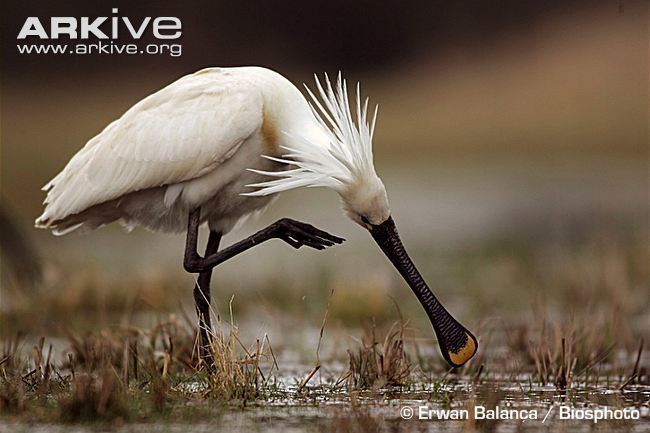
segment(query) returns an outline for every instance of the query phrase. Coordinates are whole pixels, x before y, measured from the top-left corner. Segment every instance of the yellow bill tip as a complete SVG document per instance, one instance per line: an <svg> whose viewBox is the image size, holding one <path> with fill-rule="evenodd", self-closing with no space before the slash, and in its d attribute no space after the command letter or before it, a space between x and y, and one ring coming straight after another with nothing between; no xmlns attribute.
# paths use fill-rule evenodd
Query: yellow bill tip
<svg viewBox="0 0 650 433"><path fill-rule="evenodd" d="M456 352L449 351L448 354L450 359L456 366L460 366L464 364L468 361L473 357L477 350L477 346L474 339L471 335L467 334L467 341L465 345L460 349Z"/></svg>

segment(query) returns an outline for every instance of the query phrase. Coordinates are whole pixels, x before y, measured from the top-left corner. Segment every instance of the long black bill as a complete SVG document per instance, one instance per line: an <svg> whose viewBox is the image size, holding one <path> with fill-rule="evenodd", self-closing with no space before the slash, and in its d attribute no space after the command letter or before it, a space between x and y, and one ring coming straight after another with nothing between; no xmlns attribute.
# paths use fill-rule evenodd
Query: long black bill
<svg viewBox="0 0 650 433"><path fill-rule="evenodd" d="M463 326L444 308L431 291L410 258L401 241L392 217L390 217L383 223L372 227L370 231L374 239L408 284L415 294L426 312L435 331L443 357L453 367L461 366L474 356L478 348L478 342L474 335Z"/></svg>

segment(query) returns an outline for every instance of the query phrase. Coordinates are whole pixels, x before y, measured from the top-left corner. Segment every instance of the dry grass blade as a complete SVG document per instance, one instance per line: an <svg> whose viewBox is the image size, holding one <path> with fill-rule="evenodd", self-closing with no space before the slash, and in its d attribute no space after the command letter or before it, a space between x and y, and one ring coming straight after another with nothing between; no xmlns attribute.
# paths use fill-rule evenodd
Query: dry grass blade
<svg viewBox="0 0 650 433"><path fill-rule="evenodd" d="M641 358L643 351L644 340L641 338L634 367L632 372L626 381L621 385L619 389L622 390L632 383L638 378L639 368Z"/></svg>
<svg viewBox="0 0 650 433"><path fill-rule="evenodd" d="M302 382L299 386L298 388L298 392L302 391L313 377L320 369L321 367L320 365L316 365L308 375Z"/></svg>

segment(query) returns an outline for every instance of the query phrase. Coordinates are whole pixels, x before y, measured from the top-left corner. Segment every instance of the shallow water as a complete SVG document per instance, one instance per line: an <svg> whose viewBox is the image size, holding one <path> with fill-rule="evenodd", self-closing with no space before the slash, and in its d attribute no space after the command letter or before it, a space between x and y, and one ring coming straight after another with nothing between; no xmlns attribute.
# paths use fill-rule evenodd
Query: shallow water
<svg viewBox="0 0 650 433"><path fill-rule="evenodd" d="M343 389L334 393L329 386L314 386L299 392L294 385L282 385L273 393L274 397L267 401L250 403L243 407L232 407L226 410L219 406L214 406L214 419L197 423L144 423L108 425L20 425L0 420L0 432L83 432L108 430L122 432L199 432L226 429L231 432L263 431L267 432L330 431L418 431L453 432L478 430L499 432L526 431L605 431L638 432L648 431L650 424L650 386L630 386L624 391L605 389L589 389L578 387L566 392L557 392L553 386L532 386L528 383L492 380L477 384L464 380L459 380L452 385L412 384L408 390L386 389L358 393L353 398ZM639 420L601 420L597 422L581 420L562 420L560 413L560 407L575 409L602 409L621 410L625 408L638 410ZM499 405L500 413L517 411L518 416L538 419L482 419ZM443 410L449 415L455 411L462 418L466 412L467 419L456 420L440 419L445 417ZM413 418L409 418L410 413L406 408L413 408Z"/></svg>

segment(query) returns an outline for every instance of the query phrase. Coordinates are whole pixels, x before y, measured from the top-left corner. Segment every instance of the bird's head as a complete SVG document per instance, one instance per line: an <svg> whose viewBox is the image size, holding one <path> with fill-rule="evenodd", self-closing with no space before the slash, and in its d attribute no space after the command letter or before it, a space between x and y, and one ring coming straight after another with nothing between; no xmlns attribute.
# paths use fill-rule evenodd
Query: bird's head
<svg viewBox="0 0 650 433"><path fill-rule="evenodd" d="M346 83L339 74L335 87L325 75L325 87L316 77L317 96L307 87L311 100L311 119L296 130L284 131L288 142L283 148L288 152L280 158L268 156L267 158L291 166L286 171L252 171L274 178L264 182L248 185L259 189L246 195L267 195L299 187L328 187L336 191L341 198L343 208L350 219L367 229L380 248L410 286L425 310L435 330L443 357L452 366L456 367L464 364L476 353L478 346L476 338L449 314L434 296L411 260L402 243L390 211L385 186L374 169L372 142L377 112L376 107L372 119L368 122L368 99L362 105L358 84L354 112L350 106Z"/></svg>
<svg viewBox="0 0 650 433"><path fill-rule="evenodd" d="M339 192L343 208L350 219L365 228L370 229L374 225L378 225L386 221L390 216L390 211L386 191L383 182L376 174L369 178L359 179L351 183Z"/></svg>

